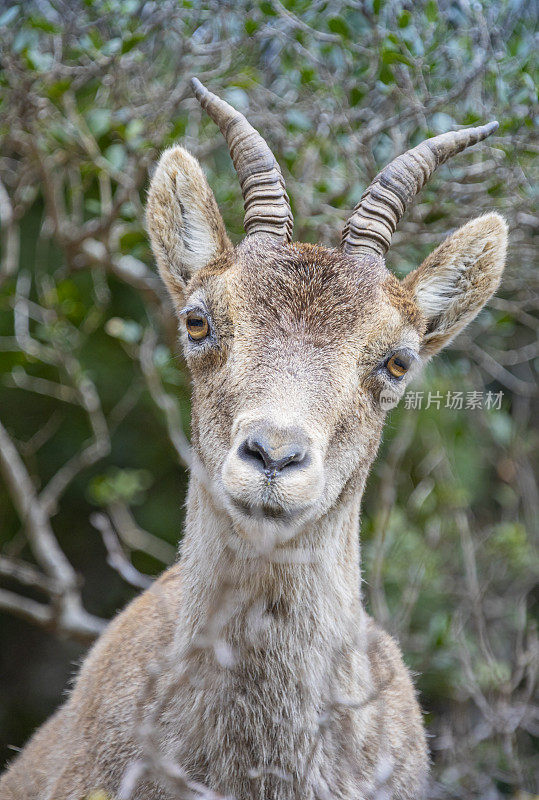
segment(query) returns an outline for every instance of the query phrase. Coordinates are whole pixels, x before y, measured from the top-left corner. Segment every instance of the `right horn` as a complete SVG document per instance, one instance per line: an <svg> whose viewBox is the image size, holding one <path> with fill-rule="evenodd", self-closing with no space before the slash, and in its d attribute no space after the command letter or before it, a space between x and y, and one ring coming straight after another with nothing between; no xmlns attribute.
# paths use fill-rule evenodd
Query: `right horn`
<svg viewBox="0 0 539 800"><path fill-rule="evenodd" d="M280 168L268 145L260 134L251 126L243 115L217 96L205 88L197 78L192 78L191 86L196 97L211 118L219 127L225 138L239 179L244 201L244 228L247 234L266 233L286 242L291 240L293 219L289 201Z"/></svg>
<svg viewBox="0 0 539 800"><path fill-rule="evenodd" d="M468 147L486 138L498 128L498 123L494 121L482 126L454 132L448 132L426 140L414 148L397 157L378 174L363 195L343 229L341 246L349 254L369 252L383 256L389 248L393 234L408 205L437 168L451 157Z"/></svg>

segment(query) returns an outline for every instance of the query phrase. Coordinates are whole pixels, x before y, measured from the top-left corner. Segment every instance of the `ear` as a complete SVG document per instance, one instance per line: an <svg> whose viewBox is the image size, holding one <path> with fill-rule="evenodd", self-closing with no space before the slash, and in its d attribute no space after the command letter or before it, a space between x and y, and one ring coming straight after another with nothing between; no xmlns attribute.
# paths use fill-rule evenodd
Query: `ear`
<svg viewBox="0 0 539 800"><path fill-rule="evenodd" d="M147 204L146 217L152 247L160 273L173 299L182 304L186 285L194 273L231 246L213 193L197 160L182 147L177 146L164 152L160 159L150 185Z"/></svg>
<svg viewBox="0 0 539 800"><path fill-rule="evenodd" d="M492 213L470 221L445 240L419 267L405 278L403 283L412 293L426 321L426 328L421 347L421 355L427 359L446 345L474 318L498 287L504 266L507 246L507 225L500 215Z"/></svg>

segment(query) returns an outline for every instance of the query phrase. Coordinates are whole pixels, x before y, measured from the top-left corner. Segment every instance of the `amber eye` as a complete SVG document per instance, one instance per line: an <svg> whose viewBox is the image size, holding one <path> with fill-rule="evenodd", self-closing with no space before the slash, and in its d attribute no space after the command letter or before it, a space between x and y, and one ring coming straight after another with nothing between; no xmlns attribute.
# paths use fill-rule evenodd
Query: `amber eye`
<svg viewBox="0 0 539 800"><path fill-rule="evenodd" d="M194 341L201 341L209 335L210 329L208 321L204 315L200 312L194 311L190 311L186 316L185 322L189 338Z"/></svg>
<svg viewBox="0 0 539 800"><path fill-rule="evenodd" d="M390 357L386 363L386 368L394 378L400 379L404 377L410 366L408 359L399 354L395 354Z"/></svg>

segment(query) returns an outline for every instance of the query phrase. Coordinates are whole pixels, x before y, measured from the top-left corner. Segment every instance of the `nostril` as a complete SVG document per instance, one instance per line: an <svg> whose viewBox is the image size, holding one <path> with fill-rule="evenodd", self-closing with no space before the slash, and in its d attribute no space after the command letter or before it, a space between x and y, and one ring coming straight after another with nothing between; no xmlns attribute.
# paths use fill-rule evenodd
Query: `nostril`
<svg viewBox="0 0 539 800"><path fill-rule="evenodd" d="M287 466L297 464L295 465L299 465L303 463L306 459L306 452L304 448L293 450L286 455L281 459L280 458L281 469Z"/></svg>
<svg viewBox="0 0 539 800"><path fill-rule="evenodd" d="M276 450L272 450L269 444L261 437L251 436L241 444L238 451L238 455L245 460L249 460L256 466L267 474L279 472L288 467L306 465L307 457L306 449L304 447L294 444L287 447L281 447Z"/></svg>
<svg viewBox="0 0 539 800"><path fill-rule="evenodd" d="M257 463L264 468L267 468L271 458L263 444L256 439L251 437L240 445L239 452L240 456L249 460L251 460Z"/></svg>

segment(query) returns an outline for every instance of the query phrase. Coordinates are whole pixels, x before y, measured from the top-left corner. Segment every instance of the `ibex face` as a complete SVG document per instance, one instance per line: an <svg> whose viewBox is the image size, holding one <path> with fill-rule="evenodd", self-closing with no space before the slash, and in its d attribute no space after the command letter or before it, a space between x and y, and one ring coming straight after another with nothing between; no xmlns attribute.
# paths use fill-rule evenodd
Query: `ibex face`
<svg viewBox="0 0 539 800"><path fill-rule="evenodd" d="M450 156L490 134L496 124L435 137L392 162L370 185L345 227L339 250L290 243L292 219L281 173L267 145L240 114L194 81L195 94L226 136L244 194L246 239L232 249L211 190L196 160L178 146L164 153L151 184L148 206L148 225L158 264L179 313L185 354L193 375L193 444L209 475L221 493L238 532L248 537L264 534L285 538L298 534L306 522L323 516L353 480L363 480L377 448L388 400L399 398L413 369L448 342L476 314L498 285L505 257L506 225L498 215L489 215L470 222L451 237L401 283L385 269L383 257L406 206L435 168Z"/></svg>
<svg viewBox="0 0 539 800"><path fill-rule="evenodd" d="M250 236L230 256L230 266L216 276L210 267L197 275L189 286L186 308L208 321L209 333L202 342L190 341L188 330L184 328L184 348L193 373L196 444L208 471L223 489L230 511L240 530L260 532L260 523L283 537L294 532L308 519L319 516L333 505L349 478L374 458L384 413L378 400L381 388L402 392L402 381L392 376L385 362L396 353L408 364L417 356L423 323L417 310L376 257L364 256L361 262L343 253L310 246L280 243L263 233Z"/></svg>

